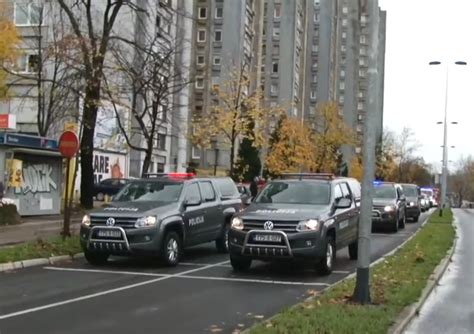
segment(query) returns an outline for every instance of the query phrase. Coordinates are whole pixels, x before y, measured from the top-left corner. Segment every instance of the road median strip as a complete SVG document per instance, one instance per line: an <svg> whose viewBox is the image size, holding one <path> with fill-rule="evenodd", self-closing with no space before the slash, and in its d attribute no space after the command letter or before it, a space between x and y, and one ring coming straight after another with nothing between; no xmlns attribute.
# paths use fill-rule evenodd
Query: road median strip
<svg viewBox="0 0 474 334"><path fill-rule="evenodd" d="M427 283L431 285L438 280L443 270L439 269L440 263L444 264L452 253L455 236L455 231L452 224L453 218L451 210L444 210L444 217L438 217L438 211L434 212L427 223L421 228L417 234L391 255L387 256L373 264L371 280L372 304L363 306L352 303L352 294L354 290L355 282L354 274L321 293L311 298L302 303L290 308L271 318L251 328L244 332L255 333L377 333L395 332L400 329L400 324L407 316L414 316L406 310L418 301L425 299Z"/></svg>
<svg viewBox="0 0 474 334"><path fill-rule="evenodd" d="M78 236L74 236L69 238L64 239L61 237L57 237L46 240L38 240L0 249L0 272L16 270L36 266L59 263L82 257Z"/></svg>

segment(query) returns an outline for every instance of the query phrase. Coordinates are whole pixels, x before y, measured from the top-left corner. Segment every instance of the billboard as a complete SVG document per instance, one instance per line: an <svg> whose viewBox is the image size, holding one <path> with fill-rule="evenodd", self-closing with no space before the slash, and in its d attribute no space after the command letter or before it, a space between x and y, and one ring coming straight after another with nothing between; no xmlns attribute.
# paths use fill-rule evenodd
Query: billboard
<svg viewBox="0 0 474 334"><path fill-rule="evenodd" d="M95 150L127 154L128 152L128 146L125 138L121 130L120 125L128 131L130 126L129 121L129 113L128 108L117 104L114 105L112 102L106 100L102 100L98 109L97 116L94 139L94 146ZM82 115L83 105L83 99L81 99L79 106L81 115ZM116 117L118 113L120 118Z"/></svg>

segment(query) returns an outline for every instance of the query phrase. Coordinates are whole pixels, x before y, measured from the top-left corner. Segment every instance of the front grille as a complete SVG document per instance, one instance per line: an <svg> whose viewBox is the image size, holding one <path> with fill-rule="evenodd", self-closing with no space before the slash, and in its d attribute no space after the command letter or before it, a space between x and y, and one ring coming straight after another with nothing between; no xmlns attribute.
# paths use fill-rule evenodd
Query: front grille
<svg viewBox="0 0 474 334"><path fill-rule="evenodd" d="M282 231L288 233L295 233L297 232L296 228L299 222L300 221L272 221L273 223L273 231ZM264 230L264 224L269 220L264 220L258 221L254 220L250 221L251 220L247 221L244 221L244 231L257 230Z"/></svg>
<svg viewBox="0 0 474 334"><path fill-rule="evenodd" d="M137 218L117 217L111 217L114 218L116 223L112 226L121 227L127 229L134 228ZM107 226L106 222L110 217L93 217L92 215L91 220L91 227L98 226Z"/></svg>

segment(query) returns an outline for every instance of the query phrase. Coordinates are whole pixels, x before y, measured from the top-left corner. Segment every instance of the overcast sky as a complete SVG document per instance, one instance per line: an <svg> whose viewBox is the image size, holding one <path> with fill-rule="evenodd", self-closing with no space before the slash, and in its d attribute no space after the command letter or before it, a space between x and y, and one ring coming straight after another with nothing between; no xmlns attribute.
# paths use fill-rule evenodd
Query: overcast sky
<svg viewBox="0 0 474 334"><path fill-rule="evenodd" d="M443 126L435 123L444 119L446 66L449 62L448 122L457 121L459 125L451 125L448 129L448 146L455 145L454 149L449 150L450 169L455 168L455 163L461 156L474 155L474 0L379 0L380 7L387 11L387 34L385 78L384 126L398 133L405 127L410 127L415 133L416 138L420 144L417 154L423 156L426 162L431 163L440 168L442 157ZM443 65L431 66L427 64L433 60L443 61ZM467 66L453 65L458 59L468 62Z"/></svg>

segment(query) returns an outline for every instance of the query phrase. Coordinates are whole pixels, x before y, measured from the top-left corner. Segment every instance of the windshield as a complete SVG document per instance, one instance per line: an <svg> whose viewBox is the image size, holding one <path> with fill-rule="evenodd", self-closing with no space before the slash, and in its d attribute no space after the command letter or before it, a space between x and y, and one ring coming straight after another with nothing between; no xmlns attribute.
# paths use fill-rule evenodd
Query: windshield
<svg viewBox="0 0 474 334"><path fill-rule="evenodd" d="M182 183L149 181L151 182L132 182L125 186L114 198L114 202L141 201L169 202L169 203L178 201L183 186Z"/></svg>
<svg viewBox="0 0 474 334"><path fill-rule="evenodd" d="M374 196L374 198L389 199L393 199L397 198L396 190L395 189L393 185L387 185L380 185L375 187Z"/></svg>
<svg viewBox="0 0 474 334"><path fill-rule="evenodd" d="M418 188L414 186L402 186L404 194L409 197L417 197L418 195Z"/></svg>
<svg viewBox="0 0 474 334"><path fill-rule="evenodd" d="M330 200L330 185L326 183L306 182L308 183L300 182L292 182L288 183L284 182L272 182L265 187L259 196L255 200L256 203L294 204L324 205L328 205Z"/></svg>
<svg viewBox="0 0 474 334"><path fill-rule="evenodd" d="M429 197L433 196L433 192L430 190L424 190L420 191L423 192L421 193Z"/></svg>

